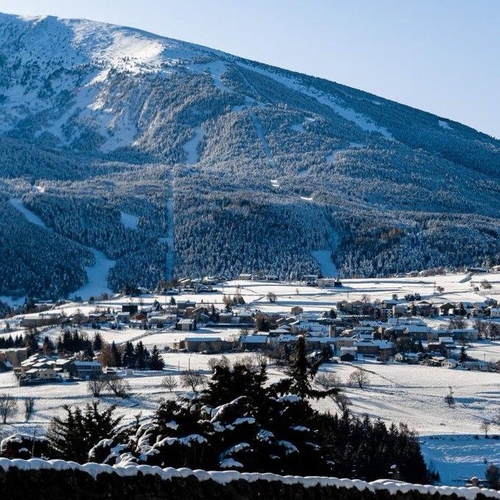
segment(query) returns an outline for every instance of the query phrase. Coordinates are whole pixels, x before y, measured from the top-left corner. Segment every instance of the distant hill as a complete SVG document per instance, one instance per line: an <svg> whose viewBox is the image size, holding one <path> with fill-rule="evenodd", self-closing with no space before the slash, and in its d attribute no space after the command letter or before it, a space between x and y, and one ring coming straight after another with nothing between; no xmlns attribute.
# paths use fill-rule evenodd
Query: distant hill
<svg viewBox="0 0 500 500"><path fill-rule="evenodd" d="M65 20L52 17L26 18L0 14L0 275L0 295L62 296L75 291L86 282L85 268L94 262L94 248L116 262L107 280L114 291L131 284L153 287L161 280L188 275L218 274L231 277L243 272L273 273L282 278L296 278L322 270L311 252L330 253L341 276L378 276L424 268L499 264L500 255L500 141L460 124L335 83L250 61L203 47L126 28L84 20ZM24 207L44 222L35 226L10 202L21 198Z"/></svg>

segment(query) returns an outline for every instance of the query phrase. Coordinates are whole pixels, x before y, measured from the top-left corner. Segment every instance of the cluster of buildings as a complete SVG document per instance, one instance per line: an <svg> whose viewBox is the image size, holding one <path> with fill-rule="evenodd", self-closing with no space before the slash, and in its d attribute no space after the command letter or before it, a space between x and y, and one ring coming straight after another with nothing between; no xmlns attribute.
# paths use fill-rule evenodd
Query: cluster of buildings
<svg viewBox="0 0 500 500"><path fill-rule="evenodd" d="M223 353L233 350L270 352L284 349L293 344L299 334L306 336L308 349L314 351L328 348L333 355L347 362L370 357L383 361L391 359L409 363L419 362L451 367L457 366L450 360L457 359L463 345L478 340L479 333L469 320L476 319L494 320L500 317L500 307L496 300L487 298L477 302L434 302L423 300L416 294L400 299L395 295L387 299L371 301L366 296L361 300L342 300L332 305L331 310L320 314L307 313L297 305L282 313L263 313L233 299L216 308L213 303L184 298L175 290L169 290L163 297L145 305L141 299L113 306L96 304L92 312L83 313L80 309L69 317L57 309L21 316L18 325L27 329L69 325L85 326L97 329L104 327L119 329L129 326L145 330L161 329L181 332L171 347L190 352ZM20 366L19 378L27 380L48 378L55 380L63 373L80 378L86 378L84 362L29 358L21 363L17 360L5 360L12 366ZM203 281L188 280L181 285L190 290L194 287L201 293L212 290L217 280L208 278ZM207 328L222 330L229 328L238 331L237 338L228 339L223 335L206 334ZM338 279L315 281L315 286L342 287ZM443 319L441 326L432 326L438 322L429 320ZM88 369L100 369L95 365L89 365ZM0 370L3 360L0 352Z"/></svg>
<svg viewBox="0 0 500 500"><path fill-rule="evenodd" d="M62 358L55 355L46 355L39 353L34 354L28 357L28 348L17 348L15 349L6 349L0 353L0 363L5 363L8 368L12 369L21 386L28 385L34 385L46 383L56 383L73 379L84 380L88 380L97 378L103 374L103 367L99 361L82 361L75 358Z"/></svg>

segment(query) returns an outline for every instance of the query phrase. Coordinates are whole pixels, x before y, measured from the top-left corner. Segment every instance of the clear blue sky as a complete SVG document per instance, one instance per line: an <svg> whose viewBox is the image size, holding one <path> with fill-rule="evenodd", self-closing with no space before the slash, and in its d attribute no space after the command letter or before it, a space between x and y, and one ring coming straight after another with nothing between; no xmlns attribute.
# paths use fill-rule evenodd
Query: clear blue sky
<svg viewBox="0 0 500 500"><path fill-rule="evenodd" d="M500 0L174 0L0 0L0 12L19 14L52 14L60 17L85 18L134 27L169 37L196 43L225 51L236 55L328 79L354 87L458 121L500 139Z"/></svg>

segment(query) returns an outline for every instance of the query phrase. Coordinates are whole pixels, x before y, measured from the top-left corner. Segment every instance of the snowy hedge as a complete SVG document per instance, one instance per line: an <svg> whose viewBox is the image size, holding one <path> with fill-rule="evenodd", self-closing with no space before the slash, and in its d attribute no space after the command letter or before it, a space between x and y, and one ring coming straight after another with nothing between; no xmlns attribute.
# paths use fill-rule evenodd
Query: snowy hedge
<svg viewBox="0 0 500 500"><path fill-rule="evenodd" d="M267 474L240 473L232 471L216 472L143 466L114 467L92 463L83 465L59 460L46 461L41 459L21 460L0 459L0 497L12 500L22 499L47 498L54 500L83 497L87 499L126 498L158 499L171 498L181 499L286 498L306 499L365 500L387 498L395 499L456 498L473 499L500 498L500 492L477 488L458 488L417 485L386 480L380 480L369 483L358 480L341 479L329 477L304 477Z"/></svg>

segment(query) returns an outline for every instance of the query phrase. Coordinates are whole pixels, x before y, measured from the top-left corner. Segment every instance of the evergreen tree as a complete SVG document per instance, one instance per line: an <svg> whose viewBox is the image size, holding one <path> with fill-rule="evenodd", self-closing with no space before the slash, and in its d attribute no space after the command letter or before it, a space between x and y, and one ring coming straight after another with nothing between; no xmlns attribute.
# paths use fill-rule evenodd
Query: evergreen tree
<svg viewBox="0 0 500 500"><path fill-rule="evenodd" d="M121 367L122 365L122 358L121 354L116 345L114 341L111 344L111 352L114 362L113 366L117 367Z"/></svg>
<svg viewBox="0 0 500 500"><path fill-rule="evenodd" d="M273 385L277 393L282 394L290 393L298 395L302 399L309 397L317 399L323 398L330 395L338 394L339 388L332 388L321 391L312 388L312 382L317 373L320 366L326 359L323 353L316 359L311 359L306 356L306 342L304 336L298 335L295 345L294 350L291 354L287 371L288 377Z"/></svg>
<svg viewBox="0 0 500 500"><path fill-rule="evenodd" d="M122 361L123 366L129 368L134 368L135 366L135 353L133 344L129 341L127 341L125 345L125 349L123 354Z"/></svg>
<svg viewBox="0 0 500 500"><path fill-rule="evenodd" d="M155 344L152 349L151 354L148 361L148 365L150 370L161 370L164 368L165 364L162 358L157 346Z"/></svg>
<svg viewBox="0 0 500 500"><path fill-rule="evenodd" d="M32 333L28 333L27 335L26 333L24 340L24 344L28 349L28 355L32 355L38 353L39 349L39 346L38 341L36 337L36 334Z"/></svg>
<svg viewBox="0 0 500 500"><path fill-rule="evenodd" d="M95 351L101 351L101 350L103 347L103 341L102 337L99 332L96 332L92 343L92 349Z"/></svg>
<svg viewBox="0 0 500 500"><path fill-rule="evenodd" d="M83 410L78 406L73 409L68 405L63 406L66 413L66 417L55 417L51 420L47 434L51 457L75 461L79 463L86 463L90 449L102 439L110 438L125 439L126 435L119 431L118 428L123 416L114 417L115 405L100 412L98 400L87 404Z"/></svg>
<svg viewBox="0 0 500 500"><path fill-rule="evenodd" d="M149 354L147 350L143 344L141 340L135 345L134 352L135 368L142 370L146 369L148 361Z"/></svg>

